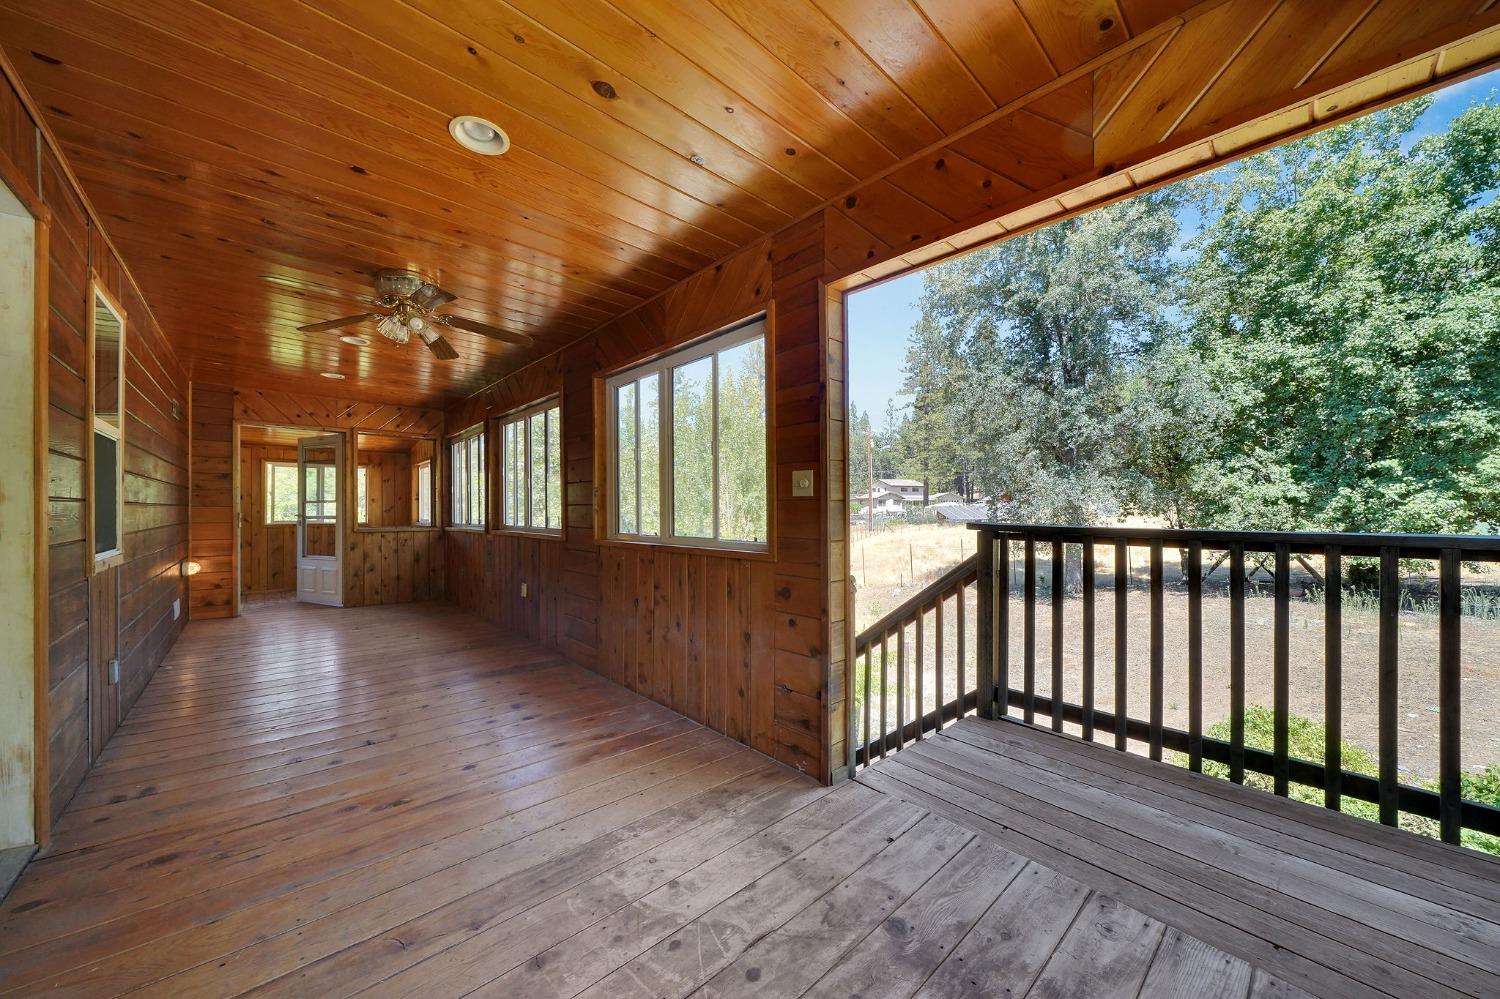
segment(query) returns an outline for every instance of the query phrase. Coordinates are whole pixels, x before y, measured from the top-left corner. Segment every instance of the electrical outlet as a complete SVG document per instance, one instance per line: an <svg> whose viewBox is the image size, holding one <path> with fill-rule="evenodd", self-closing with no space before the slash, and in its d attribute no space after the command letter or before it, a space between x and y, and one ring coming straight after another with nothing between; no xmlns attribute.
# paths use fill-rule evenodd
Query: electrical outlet
<svg viewBox="0 0 1500 999"><path fill-rule="evenodd" d="M792 496L797 497L812 497L814 493L814 469L792 471Z"/></svg>
<svg viewBox="0 0 1500 999"><path fill-rule="evenodd" d="M528 598L528 582L522 581L520 585L520 594L522 598Z"/></svg>
<svg viewBox="0 0 1500 999"><path fill-rule="evenodd" d="M173 600L172 607L173 619L175 620L180 618L181 611L180 604L180 598Z"/></svg>

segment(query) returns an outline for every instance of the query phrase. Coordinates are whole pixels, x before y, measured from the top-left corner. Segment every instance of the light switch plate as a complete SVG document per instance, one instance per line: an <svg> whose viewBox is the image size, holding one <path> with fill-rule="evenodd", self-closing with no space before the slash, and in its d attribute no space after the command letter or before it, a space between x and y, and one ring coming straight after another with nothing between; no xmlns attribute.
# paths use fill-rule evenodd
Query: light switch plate
<svg viewBox="0 0 1500 999"><path fill-rule="evenodd" d="M520 596L525 599L528 595L528 583L522 580L520 587Z"/></svg>
<svg viewBox="0 0 1500 999"><path fill-rule="evenodd" d="M797 497L810 497L814 495L814 470L809 469L805 470L796 470L792 472L792 496Z"/></svg>
<svg viewBox="0 0 1500 999"><path fill-rule="evenodd" d="M173 600L172 604L173 620L180 618L180 598Z"/></svg>

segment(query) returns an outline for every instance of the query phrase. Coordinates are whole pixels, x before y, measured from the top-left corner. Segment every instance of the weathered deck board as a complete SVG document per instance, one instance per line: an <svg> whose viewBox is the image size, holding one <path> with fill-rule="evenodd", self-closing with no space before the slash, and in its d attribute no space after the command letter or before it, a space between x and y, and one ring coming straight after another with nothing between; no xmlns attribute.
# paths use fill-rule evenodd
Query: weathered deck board
<svg viewBox="0 0 1500 999"><path fill-rule="evenodd" d="M1241 801L1197 776L1187 781L1047 733L966 721L831 789L460 610L435 604L330 611L288 604L190 627L62 818L58 839L0 906L0 993L171 996L535 996L956 997L972 995L1286 997L1398 994L1424 973L1398 962L1427 958L1432 995L1473 994L1485 979L1500 887L1475 876L1486 863L1357 835L1342 839L1280 807ZM1336 971L1328 962L1395 942L1376 959ZM1330 925L1313 934L1293 918L1324 912ZM1286 902L1292 881L1322 894Z"/></svg>
<svg viewBox="0 0 1500 999"><path fill-rule="evenodd" d="M1297 992L1293 986L1317 995L1482 996L1500 994L1500 924L1492 901L1500 887L1500 865L1491 858L1197 775L1177 768L1010 722L968 720L863 772L860 781L936 811L1195 938L1189 942L1167 935L1160 958L1175 954L1174 967L1152 966L1150 983L1166 994L1193 988L1226 956L1246 961L1258 971L1227 964L1213 981L1234 982L1224 988Z"/></svg>

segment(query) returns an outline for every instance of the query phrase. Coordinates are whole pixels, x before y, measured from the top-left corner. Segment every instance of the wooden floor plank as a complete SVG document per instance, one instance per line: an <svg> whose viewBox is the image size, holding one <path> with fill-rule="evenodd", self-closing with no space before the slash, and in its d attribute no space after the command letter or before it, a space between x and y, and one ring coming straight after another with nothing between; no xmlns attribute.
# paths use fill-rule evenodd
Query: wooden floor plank
<svg viewBox="0 0 1500 999"><path fill-rule="evenodd" d="M762 937L700 988L696 994L731 999L794 999L802 994L864 937L959 854L975 838L975 834L942 818L929 815L854 873L774 931Z"/></svg>
<svg viewBox="0 0 1500 999"><path fill-rule="evenodd" d="M977 838L830 970L804 995L829 999L858 995L864 999L905 999L921 988L1028 863L1019 855Z"/></svg>
<svg viewBox="0 0 1500 999"><path fill-rule="evenodd" d="M1095 893L1089 897L1026 995L1028 999L1136 999L1166 928L1163 924L1107 896Z"/></svg>
<svg viewBox="0 0 1500 999"><path fill-rule="evenodd" d="M1022 869L917 994L918 999L956 999L975 995L1022 996L1028 991L1081 909L1090 892L1081 884L1040 865L1031 862Z"/></svg>
<svg viewBox="0 0 1500 999"><path fill-rule="evenodd" d="M914 826L927 814L922 810L895 800L881 804L857 824L847 825L786 864L765 875L666 938L580 994L597 999L608 997L637 997L641 999L668 999L688 995L735 959L756 940L784 924Z"/></svg>

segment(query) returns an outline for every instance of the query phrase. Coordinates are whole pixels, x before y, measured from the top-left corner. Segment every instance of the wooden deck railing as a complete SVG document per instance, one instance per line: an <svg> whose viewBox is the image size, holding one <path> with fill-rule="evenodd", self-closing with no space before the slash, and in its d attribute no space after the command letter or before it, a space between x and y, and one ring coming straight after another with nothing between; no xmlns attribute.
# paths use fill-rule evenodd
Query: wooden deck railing
<svg viewBox="0 0 1500 999"><path fill-rule="evenodd" d="M849 722L850 771L971 712L1037 724L1040 717L1056 732L1073 725L1082 737L1126 750L1133 739L1155 760L1168 749L1182 754L1188 767L1201 772L1205 760L1220 763L1237 784L1252 772L1269 777L1275 794L1287 795L1292 782L1323 789L1324 804L1337 810L1345 797L1377 804L1380 821L1394 826L1401 811L1437 820L1442 839L1457 843L1464 828L1500 835L1500 809L1461 797L1462 564L1500 562L1500 538L1484 536L1301 533L1074 527L986 523L969 525L978 532L978 552L905 601L855 638L855 677L861 695ZM1401 580L1402 560L1424 560L1438 565L1437 626L1438 790L1402 782L1398 770ZM1375 776L1346 769L1342 758L1344 675L1343 636L1344 568L1348 559L1367 560L1378 601L1375 677L1378 728ZM1324 623L1322 677L1325 764L1296 757L1290 753L1292 563L1295 559L1320 585ZM1246 560L1272 576L1271 674L1273 734L1271 750L1246 745ZM1211 556L1210 573L1227 563L1229 731L1227 740L1204 734L1204 554ZM1185 643L1186 701L1186 729L1165 724L1167 547L1182 553L1187 606ZM1113 572L1112 709L1096 707L1097 552L1103 547L1117 566L1128 566L1132 550L1147 550L1146 593L1131 593L1129 573ZM1144 595L1147 600L1148 702L1142 717L1130 705L1129 608ZM1050 556L1050 683L1045 694L1037 691L1038 548ZM1080 630L1072 690L1066 690L1065 635L1071 626ZM1065 616L1070 574L1081 597L1076 626ZM1011 546L1020 550L1019 585L1010 584ZM1022 615L1017 637L1010 616L1016 610ZM889 692L891 671L896 675L894 705ZM1321 573L1309 560L1322 558Z"/></svg>

